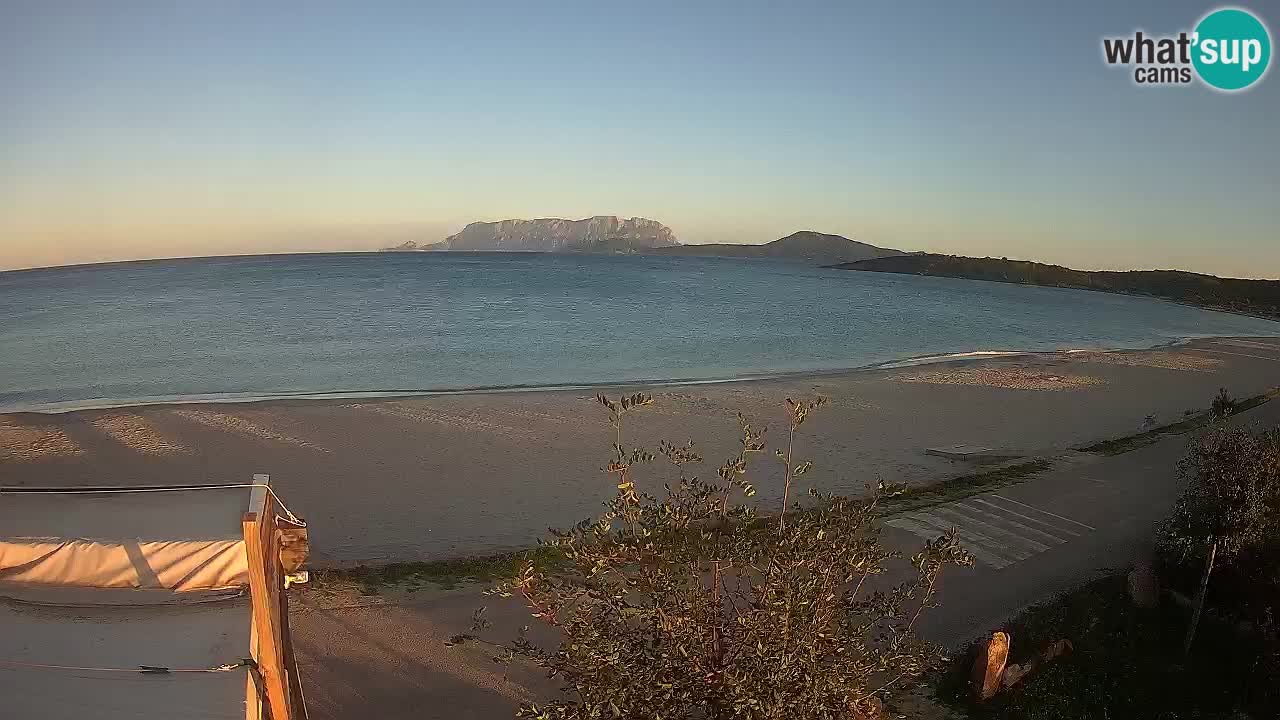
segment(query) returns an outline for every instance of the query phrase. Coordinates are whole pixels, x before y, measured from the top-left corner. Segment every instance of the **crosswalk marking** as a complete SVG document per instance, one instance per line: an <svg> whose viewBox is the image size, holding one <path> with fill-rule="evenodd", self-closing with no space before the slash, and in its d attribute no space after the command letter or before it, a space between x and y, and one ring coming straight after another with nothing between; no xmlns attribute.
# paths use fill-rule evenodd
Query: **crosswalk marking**
<svg viewBox="0 0 1280 720"><path fill-rule="evenodd" d="M942 530L915 522L908 518L895 518L886 524L905 530L920 537L930 539L942 534ZM965 547L976 560L997 569L1007 566L1009 561L986 552L981 548L966 542Z"/></svg>
<svg viewBox="0 0 1280 720"><path fill-rule="evenodd" d="M980 531L975 530L971 527L959 527L952 521L937 517L929 513L911 514L910 519L918 523L933 528L930 537L935 537L951 529L955 529L965 548L971 551L977 549L994 556L1004 565L1023 560L1031 556L1035 551L1017 547L1011 547L1007 542L998 540Z"/></svg>
<svg viewBox="0 0 1280 720"><path fill-rule="evenodd" d="M989 552L1012 561L1021 561L1043 550L1027 543L1012 544L1006 539L1001 539L990 535L990 527L984 527L980 530L974 528L972 524L961 527L951 520L929 513L915 514L914 519L937 528L939 533L955 527L958 537L973 544L980 545Z"/></svg>
<svg viewBox="0 0 1280 720"><path fill-rule="evenodd" d="M977 521L950 507L941 506L932 509L935 515L958 527L963 526L967 528L980 527L981 533L997 543L1002 547L1008 547L1010 543L1025 546L1034 552L1044 552L1049 546L1037 541L1027 539L1010 530L1000 528L988 522Z"/></svg>
<svg viewBox="0 0 1280 720"><path fill-rule="evenodd" d="M996 498L1000 500L1034 510L1038 512L1079 526L1092 531L1097 530L1093 526L1047 511L995 493L991 493L989 497Z"/></svg>
<svg viewBox="0 0 1280 720"><path fill-rule="evenodd" d="M1073 530L1057 527L1040 519L994 504L984 499L980 496L975 496L961 502L966 502L971 501L980 503L1005 513L1013 515L1053 528L1055 531L1075 537L1079 537L1080 533Z"/></svg>
<svg viewBox="0 0 1280 720"><path fill-rule="evenodd" d="M997 512L992 512L976 505L971 505L964 501L958 501L952 507L966 512L971 516L975 516L981 521L994 521L1016 527L1020 531L1033 533L1042 537L1052 545L1062 544L1068 541L1070 537L1061 537L1041 528L1023 523ZM1076 534L1058 530L1060 534L1078 537ZM1026 518L1034 523L1033 519ZM1013 515L1012 511L1006 511ZM1056 528L1049 526L1051 530Z"/></svg>
<svg viewBox="0 0 1280 720"><path fill-rule="evenodd" d="M887 519L886 524L906 531L925 539L932 539L951 529L955 530L962 544L978 562L995 569L1003 568L1059 546L1081 536L1081 530L1095 530L1091 525L994 493L989 493L926 508Z"/></svg>
<svg viewBox="0 0 1280 720"><path fill-rule="evenodd" d="M1050 537L1048 544L1043 541L1047 539L1043 537L1032 539L1026 531L1037 532L1032 528L1019 524L1019 529L1012 529L1001 527L1002 519L996 516L983 517L970 512L963 506L958 504L950 506L943 506L935 509L937 513L954 518L961 523L979 523L985 527L985 531L993 533L998 536L1011 538L1016 541L1020 541L1042 552L1051 546L1061 544L1060 540ZM1048 533L1036 533L1044 536Z"/></svg>

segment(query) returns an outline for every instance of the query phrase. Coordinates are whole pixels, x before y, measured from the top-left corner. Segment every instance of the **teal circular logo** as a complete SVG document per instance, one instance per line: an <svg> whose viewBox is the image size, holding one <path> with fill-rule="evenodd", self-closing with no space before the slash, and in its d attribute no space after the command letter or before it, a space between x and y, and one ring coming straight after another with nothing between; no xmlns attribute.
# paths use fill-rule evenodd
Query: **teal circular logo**
<svg viewBox="0 0 1280 720"><path fill-rule="evenodd" d="M1223 91L1233 91L1245 89L1261 79L1268 67L1271 54L1271 40L1267 28L1257 17L1245 10L1234 8L1223 8L1206 15L1195 28L1193 39L1192 62L1201 80L1212 87Z"/></svg>

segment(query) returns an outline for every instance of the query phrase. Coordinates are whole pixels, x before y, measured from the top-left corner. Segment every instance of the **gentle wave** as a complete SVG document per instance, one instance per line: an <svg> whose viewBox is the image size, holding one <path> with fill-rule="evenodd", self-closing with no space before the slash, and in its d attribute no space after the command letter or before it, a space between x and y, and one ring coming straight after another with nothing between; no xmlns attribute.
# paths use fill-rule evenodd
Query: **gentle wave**
<svg viewBox="0 0 1280 720"><path fill-rule="evenodd" d="M1011 350L1001 351L991 350L993 351L976 351L924 356L883 363L871 366L876 369L894 369L970 359L979 359L1036 354L1032 351L1015 351ZM1084 350L1065 350L1057 352L1081 352Z"/></svg>
<svg viewBox="0 0 1280 720"><path fill-rule="evenodd" d="M808 377L831 376L851 373L901 369L920 366L1023 356L1049 356L1074 353L1131 351L1182 345L1200 339L1231 336L1201 335L1141 348L1077 348L1045 351L1027 350L988 350L928 355L853 367L815 370L764 372L712 378L678 378L566 384L483 386L455 388L383 390L346 390L279 392L270 393L234 392L152 396L129 398L98 398L82 400L0 406L0 414L24 413L59 414L82 411L168 405L245 404L278 401L310 401L380 399L479 394L548 392L609 388L697 386Z"/></svg>

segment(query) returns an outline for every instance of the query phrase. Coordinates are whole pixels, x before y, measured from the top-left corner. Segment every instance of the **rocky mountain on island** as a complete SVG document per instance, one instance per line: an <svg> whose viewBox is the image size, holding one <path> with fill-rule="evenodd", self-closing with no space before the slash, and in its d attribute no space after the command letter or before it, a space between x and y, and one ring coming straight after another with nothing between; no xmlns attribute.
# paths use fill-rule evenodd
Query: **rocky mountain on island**
<svg viewBox="0 0 1280 720"><path fill-rule="evenodd" d="M419 245L416 241L409 240L397 246L382 248L382 252L398 252L421 251L430 250L440 243Z"/></svg>
<svg viewBox="0 0 1280 720"><path fill-rule="evenodd" d="M411 241L386 250L394 251L544 252L575 253L612 253L637 254L660 248L674 247L679 244L670 228L654 220L636 217L624 219L614 216L596 216L579 220L548 218L529 220L515 219L492 222L474 222L438 243L420 245Z"/></svg>
<svg viewBox="0 0 1280 720"><path fill-rule="evenodd" d="M771 258L818 264L830 264L845 263L883 257L906 255L903 251L880 247L855 241L842 236L811 231L800 231L774 241L758 245L736 244L719 244L683 245L655 250L653 254L747 258Z"/></svg>
<svg viewBox="0 0 1280 720"><path fill-rule="evenodd" d="M463 230L436 243L406 242L385 251L439 252L443 251L504 252L602 253L771 259L820 265L832 265L908 254L902 251L858 242L842 236L811 231L800 231L774 241L762 244L680 244L670 229L659 222L643 218L622 219L614 216L598 216L576 221L554 218L469 223Z"/></svg>

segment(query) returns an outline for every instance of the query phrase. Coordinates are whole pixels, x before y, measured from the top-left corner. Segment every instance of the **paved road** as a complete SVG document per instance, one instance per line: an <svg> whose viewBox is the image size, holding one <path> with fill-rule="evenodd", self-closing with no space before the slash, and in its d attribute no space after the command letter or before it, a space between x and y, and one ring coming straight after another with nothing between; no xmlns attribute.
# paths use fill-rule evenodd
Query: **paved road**
<svg viewBox="0 0 1280 720"><path fill-rule="evenodd" d="M922 625L921 632L931 640L954 646L987 632L1021 608L1072 587L1107 570L1126 567L1150 552L1156 525L1168 515L1182 488L1175 469L1190 436L1170 436L1153 445L1112 457L1082 455L1062 459L1055 468L1025 483L896 517L886 522L887 539L905 549L947 528L956 527L964 544L976 558L975 567L956 569L944 578L939 597L941 605ZM1237 416L1233 423L1266 427L1280 425L1280 401L1274 401Z"/></svg>

